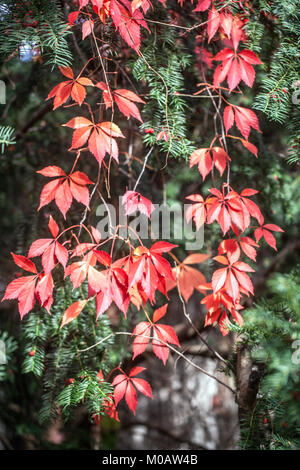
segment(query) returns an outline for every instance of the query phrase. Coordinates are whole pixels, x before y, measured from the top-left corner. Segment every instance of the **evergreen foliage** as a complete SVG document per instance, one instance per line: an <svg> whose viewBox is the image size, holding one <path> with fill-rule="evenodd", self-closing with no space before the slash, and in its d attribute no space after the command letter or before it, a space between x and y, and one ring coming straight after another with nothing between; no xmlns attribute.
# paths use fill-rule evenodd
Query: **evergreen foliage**
<svg viewBox="0 0 300 470"><path fill-rule="evenodd" d="M270 450L299 449L300 443L300 429L299 425L300 407L300 380L299 375L300 353L300 283L299 266L292 273L284 275L276 274L268 281L269 295L254 307L247 310L244 317L245 321L243 327L232 326L232 330L240 334L240 342L249 346L254 364L264 365L264 373L260 386L255 408L250 420L242 423L240 446L244 449Z"/></svg>
<svg viewBox="0 0 300 470"><path fill-rule="evenodd" d="M254 3L253 14L247 25L250 47L258 53L265 64L265 70L261 74L260 80L261 84L260 91L255 100L253 108L265 113L268 119L287 126L289 143L288 162L293 163L300 161L300 139L299 132L300 110L300 84L299 80L300 74L300 1L276 0L271 2L260 0Z"/></svg>
<svg viewBox="0 0 300 470"><path fill-rule="evenodd" d="M35 0L28 5L24 2L19 2L12 0L7 0L0 10L0 56L5 59L9 56L21 55L28 51L30 55L37 56L41 53L45 59L45 64L64 66L70 65L72 61L72 56L69 47L67 38L69 34L68 27L64 20L58 1Z"/></svg>

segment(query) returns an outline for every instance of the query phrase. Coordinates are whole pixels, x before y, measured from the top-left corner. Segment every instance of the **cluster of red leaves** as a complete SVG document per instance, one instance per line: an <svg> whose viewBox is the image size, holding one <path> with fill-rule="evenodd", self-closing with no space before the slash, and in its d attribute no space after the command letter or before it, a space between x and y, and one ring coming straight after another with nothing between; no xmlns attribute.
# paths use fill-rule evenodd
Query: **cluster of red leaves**
<svg viewBox="0 0 300 470"><path fill-rule="evenodd" d="M263 237L268 244L276 250L276 240L270 231L284 231L279 227L273 224L263 225L264 219L258 206L249 198L257 193L256 189L245 189L239 194L231 188L224 184L221 192L215 188L208 190L212 195L205 199L200 195L195 194L187 198L196 203L189 207L186 213L187 222L193 219L198 230L205 223L210 224L216 220L219 224L224 235L231 229L236 237L224 240L219 245L219 254L214 259L226 267L218 269L213 273L211 284L204 283L196 286L199 290L212 289L213 293L205 297L201 302L206 305L208 311L205 326L218 322L222 334L228 334L229 313L239 324L242 324L242 318L238 311L242 309L241 302L241 295L254 295L253 285L247 273L255 271L252 267L240 260L241 252L254 261L256 260L256 250L259 246L257 242ZM256 219L259 224L254 233L256 242L248 236L241 236L250 226L251 218Z"/></svg>
<svg viewBox="0 0 300 470"><path fill-rule="evenodd" d="M209 283L200 271L191 266L205 261L210 255L197 253L188 256L173 269L163 255L177 246L167 242L156 242L149 249L143 245L134 248L127 239L130 254L113 262L112 255L101 249L101 235L95 228L91 227L91 241L82 243L75 237L77 244L72 248L70 239L62 242L62 237L68 229L61 233L55 220L50 215L48 227L52 237L39 239L33 242L26 257L12 253L15 264L31 274L27 276L19 276L7 286L3 300L17 299L21 318L33 309L36 301L49 312L53 301L53 269L63 270L64 278L69 276L74 289L79 288L85 280L88 285L88 298L76 301L64 312L61 327L76 319L91 299L96 299L97 318L107 310L113 302L126 317L130 303L139 309L143 307L148 321L140 321L133 330L133 359L146 351L152 339L152 351L165 365L170 351L169 345L180 346L176 333L170 325L160 323L167 310L167 304L155 310L151 320L145 309L147 301L154 305L157 291L167 296L168 291L177 287L181 300L188 302L195 289L207 295L200 301L207 309L205 325L218 324L223 335L227 334L231 317L240 325L243 321L241 314L243 297L255 294L249 274L255 270L241 259L242 254L256 262L258 243L262 238L276 251L276 240L271 231L282 232L281 228L273 224L266 224L258 206L250 198L258 192L248 188L238 193L227 184L223 184L221 190L212 187L206 200L200 193L186 197L194 203L187 209L186 218L195 222L197 229L217 221L224 236L231 230L234 238L223 239L218 248L218 255L212 258L222 266L215 270ZM199 67L212 69L214 62L221 62L214 71L213 88L218 91L226 78L230 93L243 81L249 88L253 86L255 75L254 66L262 63L251 50L238 50L240 42L246 39L244 27L247 20L230 10L230 6L217 10L212 0L199 0L193 12L208 12L204 35L199 36L201 43L195 50ZM77 116L64 125L74 130L71 150L77 150L77 158L69 175L57 166L48 166L37 173L53 179L45 185L40 196L40 209L54 200L64 219L74 199L89 209L90 197L87 185L94 184L85 173L73 170L85 145L101 166L106 154L118 161L119 150L116 138L125 138L120 128L111 121L95 122L91 111L92 120ZM152 6L150 0L79 0L79 9L69 15L69 27L81 25L83 40L91 34L96 42L94 29L98 22L105 24L108 18L127 45L140 54L141 27L149 31L144 15ZM53 109L63 105L70 98L80 106L85 102L87 85L101 90L106 109L117 108L128 119L132 117L143 122L136 103L145 103L138 95L127 89L111 89L110 84L102 82L95 83L80 73L76 78L71 67L60 67L61 73L68 79L58 84L50 92L46 100L54 98ZM113 379L114 394L104 402L104 412L119 421L116 406L123 397L134 414L137 406L137 390L152 399L152 391L148 381L135 377L145 369L135 366L128 374L121 370ZM244 138L229 136L240 141L244 147L257 156L257 148L248 140L252 128L260 132L257 115L251 110L225 101L223 120L227 136L234 123ZM195 150L190 157L190 167L197 165L203 181L215 166L221 177L232 159L227 153L223 135L220 145ZM138 210L149 218L155 208L150 200L134 190L124 193L122 200L127 216ZM206 36L209 44L214 38L221 41L223 49L214 57L203 45L202 37ZM170 136L163 126L156 135L156 140L169 142ZM254 240L243 232L254 227ZM40 272L31 258L40 257ZM258 226L250 227L251 219L256 219ZM149 128L144 133L154 134L154 129ZM105 379L99 370L99 382ZM94 416L95 422L99 422L100 416ZM159 0L164 6L166 0Z"/></svg>
<svg viewBox="0 0 300 470"><path fill-rule="evenodd" d="M111 19L115 28L126 43L138 53L141 45L141 26L149 31L147 24L144 19L143 13L146 13L150 7L151 3L147 0L134 0L131 2L128 0L80 0L79 2L80 10L71 13L68 18L70 25L74 25L80 14L85 20L82 24L82 33L83 39L93 32L94 26L94 20L92 19L92 15L85 7L92 5L92 10L97 16L101 22L105 24L107 17Z"/></svg>

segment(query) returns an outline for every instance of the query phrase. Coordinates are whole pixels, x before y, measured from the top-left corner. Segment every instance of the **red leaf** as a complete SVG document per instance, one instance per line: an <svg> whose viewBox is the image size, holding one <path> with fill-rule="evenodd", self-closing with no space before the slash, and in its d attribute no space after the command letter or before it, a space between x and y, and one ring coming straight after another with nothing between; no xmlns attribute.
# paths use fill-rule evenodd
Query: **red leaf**
<svg viewBox="0 0 300 470"><path fill-rule="evenodd" d="M56 238L59 232L59 228L57 224L51 215L50 216L48 226L49 229L53 237Z"/></svg>
<svg viewBox="0 0 300 470"><path fill-rule="evenodd" d="M125 215L129 215L138 210L142 213L146 215L150 218L151 213L155 210L154 206L150 200L140 195L140 193L133 191L128 191L123 195L122 200L122 204L125 205L126 210Z"/></svg>
<svg viewBox="0 0 300 470"><path fill-rule="evenodd" d="M11 253L12 256L14 260L15 264L23 269L32 273L37 273L37 270L35 264L29 259L21 255L17 255L13 253Z"/></svg>
<svg viewBox="0 0 300 470"><path fill-rule="evenodd" d="M13 299L18 299L18 309L22 320L23 316L33 309L35 302L35 287L37 276L31 276L21 277L14 280L7 286L4 296L1 301Z"/></svg>
<svg viewBox="0 0 300 470"><path fill-rule="evenodd" d="M163 305L165 306L160 307L160 308L155 310L153 316L153 322L155 323L165 316L166 312L167 312L168 304Z"/></svg>
<svg viewBox="0 0 300 470"><path fill-rule="evenodd" d="M219 27L220 23L220 15L218 11L216 10L214 6L213 6L211 10L209 11L208 18L207 31L208 37L208 41L209 43L216 33Z"/></svg>
<svg viewBox="0 0 300 470"><path fill-rule="evenodd" d="M190 167L194 166L196 163L198 166L199 171L202 176L203 180L205 180L206 176L211 172L212 168L212 160L210 154L209 149L205 148L201 149L198 149L193 152L190 156Z"/></svg>
<svg viewBox="0 0 300 470"><path fill-rule="evenodd" d="M256 115L252 110L245 108L237 106L235 108L235 121L238 128L247 141L248 139L251 128L255 129L261 132L259 125L258 119Z"/></svg>
<svg viewBox="0 0 300 470"><path fill-rule="evenodd" d="M142 122L143 122L141 118L139 110L137 106L133 102L133 101L141 103L146 103L139 98L136 94L128 90L123 89L119 89L114 92L114 97L117 105L121 113L125 115L128 120L131 116Z"/></svg>
<svg viewBox="0 0 300 470"><path fill-rule="evenodd" d="M196 12L201 11L206 11L209 7L211 3L211 0L198 0L198 2L197 7L192 11Z"/></svg>
<svg viewBox="0 0 300 470"><path fill-rule="evenodd" d="M226 131L227 134L228 132L228 131L232 126L234 123L234 114L233 107L231 106L227 106L224 110L224 123Z"/></svg>
<svg viewBox="0 0 300 470"><path fill-rule="evenodd" d="M88 36L90 35L94 28L94 21L90 19L85 21L84 22L82 25L82 40L83 40Z"/></svg>
<svg viewBox="0 0 300 470"><path fill-rule="evenodd" d="M85 306L87 302L87 300L81 300L75 302L68 307L64 314L62 319L61 328L72 321L76 318L77 318Z"/></svg>

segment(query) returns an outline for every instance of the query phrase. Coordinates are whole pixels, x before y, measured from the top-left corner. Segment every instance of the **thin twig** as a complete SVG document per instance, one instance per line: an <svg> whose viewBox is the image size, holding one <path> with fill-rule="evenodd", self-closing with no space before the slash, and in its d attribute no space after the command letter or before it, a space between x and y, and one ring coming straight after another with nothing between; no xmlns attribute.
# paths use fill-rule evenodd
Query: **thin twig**
<svg viewBox="0 0 300 470"><path fill-rule="evenodd" d="M136 182L134 187L133 191L135 191L145 170L147 162L148 159L152 152L154 147L151 147L151 148L145 157L142 169Z"/></svg>
<svg viewBox="0 0 300 470"><path fill-rule="evenodd" d="M81 350L78 350L79 353L85 352L93 348L98 346L114 336L121 335L141 337L153 340L154 339L162 343L163 344L176 354L183 359L193 367L216 381L231 391L235 396L236 392L230 386L225 383L209 372L199 366L186 357L185 355L169 344L158 338L155 338L151 336L141 335L137 334L133 334L129 332L115 332L111 333L93 345Z"/></svg>

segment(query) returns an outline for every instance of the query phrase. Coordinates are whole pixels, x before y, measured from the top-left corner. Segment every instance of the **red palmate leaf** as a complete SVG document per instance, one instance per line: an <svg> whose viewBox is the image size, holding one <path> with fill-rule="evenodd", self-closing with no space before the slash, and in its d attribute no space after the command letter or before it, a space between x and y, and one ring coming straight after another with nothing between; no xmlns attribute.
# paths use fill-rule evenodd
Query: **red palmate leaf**
<svg viewBox="0 0 300 470"><path fill-rule="evenodd" d="M277 251L276 242L276 240L274 236L271 232L271 231L280 232L285 232L280 227L274 224L267 224L263 225L263 218L261 218L262 223L260 227L255 230L254 235L257 243L262 237L263 237L268 245L272 247L273 249Z"/></svg>
<svg viewBox="0 0 300 470"><path fill-rule="evenodd" d="M100 82L95 85L103 91L103 98L107 109L112 106L112 99L115 101L121 113L125 115L128 120L131 116L142 122L142 121L138 107L136 106L134 102L142 103L145 104L145 102L134 93L132 91L124 89L118 89L114 91L110 90L107 84L103 82Z"/></svg>
<svg viewBox="0 0 300 470"><path fill-rule="evenodd" d="M126 402L131 411L135 414L137 403L137 395L134 386L142 393L146 396L152 398L152 391L150 385L146 380L133 378L146 368L140 367L134 367L131 371L127 376L123 371L115 377L112 384L115 388L114 393L114 398L116 406L122 398L125 397Z"/></svg>
<svg viewBox="0 0 300 470"><path fill-rule="evenodd" d="M253 64L263 64L253 51L245 50L238 52L229 48L225 48L216 55L214 59L216 61L222 61L222 64L217 67L214 76L214 86L217 87L227 78L230 92L237 87L241 80L245 82L249 87L253 86L255 75Z"/></svg>
<svg viewBox="0 0 300 470"><path fill-rule="evenodd" d="M133 12L131 4L128 0L122 0L122 3L117 0L111 0L109 8L112 20L114 25L119 32L121 36L129 46L137 52L139 52L141 42L141 38L140 27L142 26L147 29L148 29L147 25L144 19L143 15L140 10L136 9Z"/></svg>
<svg viewBox="0 0 300 470"><path fill-rule="evenodd" d="M50 203L54 199L57 206L65 218L67 212L70 208L73 198L87 207L89 206L89 192L86 185L90 184L94 184L87 176L85 173L78 171L72 173L67 176L64 171L58 167L53 166L49 166L37 172L47 177L53 177L58 178L46 184L41 192L39 210L44 206Z"/></svg>
<svg viewBox="0 0 300 470"><path fill-rule="evenodd" d="M259 124L258 119L256 115L252 110L238 106L229 105L225 108L224 113L224 121L226 132L230 129L235 121L238 128L247 141L249 136L251 128L255 129L260 132ZM245 145L244 141L242 145Z"/></svg>
<svg viewBox="0 0 300 470"><path fill-rule="evenodd" d="M167 280L166 286L168 291L178 286L181 294L187 303L193 293L195 288L196 290L200 284L204 284L206 280L204 276L200 271L196 269L191 267L190 265L199 263L203 262L209 258L209 255L205 254L196 253L186 257L183 262L174 268L172 270L174 274L175 280Z"/></svg>
<svg viewBox="0 0 300 470"><path fill-rule="evenodd" d="M143 196L139 193L135 191L127 191L122 197L122 203L125 207L126 211L125 212L126 215L129 215L133 213L137 210L146 215L150 218L151 214L154 210L154 206L151 201Z"/></svg>
<svg viewBox="0 0 300 470"><path fill-rule="evenodd" d="M193 152L190 157L190 168L197 163L199 171L201 174L204 181L208 173L210 173L214 164L219 172L221 176L222 176L226 167L227 162L230 158L223 148L219 147L208 148L198 149Z"/></svg>
<svg viewBox="0 0 300 470"><path fill-rule="evenodd" d="M57 261L65 268L68 260L68 250L62 245L57 241L57 237L59 230L57 225L51 215L49 221L48 227L54 238L40 239L33 242L30 247L28 254L28 258L36 257L42 255L42 261L43 269L47 275L55 266Z"/></svg>
<svg viewBox="0 0 300 470"><path fill-rule="evenodd" d="M88 140L88 147L99 163L101 165L106 153L110 154L118 163L118 148L115 137L120 137L124 138L124 136L119 128L116 124L109 122L103 122L95 124L83 117L75 117L65 124L65 126L75 129L73 136L71 149L75 149L83 146Z"/></svg>
<svg viewBox="0 0 300 470"><path fill-rule="evenodd" d="M181 347L174 329L168 325L157 324L158 321L165 316L167 310L168 304L166 304L153 312L153 322L140 322L135 328L132 334L135 337L133 343L133 359L145 351L149 343L151 337L153 336L152 345L154 354L165 364L169 355L169 349L166 343L174 344Z"/></svg>
<svg viewBox="0 0 300 470"><path fill-rule="evenodd" d="M70 96L75 101L81 106L86 96L85 86L94 86L92 81L85 77L80 77L80 76L75 79L72 69L69 67L59 67L62 74L71 80L62 82L54 87L47 96L46 100L50 99L54 97L54 105L53 109L57 108L66 102Z"/></svg>

